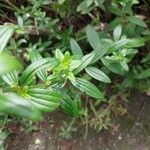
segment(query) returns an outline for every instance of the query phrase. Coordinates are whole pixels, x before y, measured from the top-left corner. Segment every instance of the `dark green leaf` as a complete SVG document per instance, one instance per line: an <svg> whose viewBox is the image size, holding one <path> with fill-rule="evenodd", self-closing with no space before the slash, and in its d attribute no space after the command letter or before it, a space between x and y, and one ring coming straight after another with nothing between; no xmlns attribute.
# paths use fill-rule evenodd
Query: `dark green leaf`
<svg viewBox="0 0 150 150"><path fill-rule="evenodd" d="M100 45L94 50L92 51L94 52L90 52L96 55L94 57L90 64L95 63L96 62L104 56L108 51L110 46L106 44L102 44L104 45Z"/></svg>
<svg viewBox="0 0 150 150"><path fill-rule="evenodd" d="M147 70L144 70L138 75L137 76L138 79L142 79L149 78L150 76L150 69L145 69Z"/></svg>
<svg viewBox="0 0 150 150"><path fill-rule="evenodd" d="M86 29L86 32L88 40L93 49L98 49L96 48L101 46L101 42L97 33L94 29L95 28L90 25L88 25Z"/></svg>
<svg viewBox="0 0 150 150"><path fill-rule="evenodd" d="M121 39L121 40L113 42L110 46L109 50L108 48L108 53L111 53L118 50L118 49L123 48L126 46L129 41L129 39Z"/></svg>
<svg viewBox="0 0 150 150"><path fill-rule="evenodd" d="M44 69L49 68L51 69L55 67L58 63L56 59L52 58L44 58L46 59L42 59L34 62L30 65L24 70L20 79L20 83L23 85L26 85L26 81L27 83L29 79L30 81L31 76L32 78L36 71L38 71L40 69Z"/></svg>
<svg viewBox="0 0 150 150"><path fill-rule="evenodd" d="M113 31L113 36L115 41L119 40L121 36L122 30L122 26L121 25L117 25Z"/></svg>
<svg viewBox="0 0 150 150"><path fill-rule="evenodd" d="M32 103L29 103L31 102L19 96L14 93L8 93L5 95L0 95L0 111L13 115L19 116L20 117L24 117L34 120L38 120L42 118L42 116L40 112L34 107Z"/></svg>
<svg viewBox="0 0 150 150"><path fill-rule="evenodd" d="M110 79L105 73L98 69L94 67L86 67L86 69L85 69L88 74L95 79L106 83L111 83L111 80Z"/></svg>
<svg viewBox="0 0 150 150"><path fill-rule="evenodd" d="M0 26L0 52L2 52L5 48L10 38L14 32L14 25L9 24L5 24L7 25Z"/></svg>
<svg viewBox="0 0 150 150"><path fill-rule="evenodd" d="M145 42L146 41L142 38L133 38L132 40L131 38L125 46L127 48L131 48L144 46Z"/></svg>
<svg viewBox="0 0 150 150"><path fill-rule="evenodd" d="M126 18L132 23L139 26L146 27L147 27L147 26L144 21L134 16L130 16Z"/></svg>
<svg viewBox="0 0 150 150"><path fill-rule="evenodd" d="M107 60L103 58L101 60L104 66L107 66L105 67L109 69L107 70L111 70L110 71L120 75L123 75L124 73L123 69L119 63L111 63Z"/></svg>
<svg viewBox="0 0 150 150"><path fill-rule="evenodd" d="M70 44L73 55L77 56L77 58L79 58L83 57L83 54L81 49L77 42L73 39L71 39L70 42Z"/></svg>
<svg viewBox="0 0 150 150"><path fill-rule="evenodd" d="M91 63L93 61L95 54L96 53L92 53L88 54L82 57L82 62L80 66L75 70L75 74L78 73Z"/></svg>
<svg viewBox="0 0 150 150"><path fill-rule="evenodd" d="M29 90L28 88L29 100L31 100L31 104L32 102L38 109L42 111L51 112L55 110L57 107L58 109L59 101L61 98L61 97L60 93L52 90L43 89L39 88L30 88Z"/></svg>
<svg viewBox="0 0 150 150"><path fill-rule="evenodd" d="M84 79L80 78L76 78L76 80L75 81L71 81L72 83L75 87L83 92L84 92L88 95L97 99L103 99L104 98L102 93L95 85L88 81Z"/></svg>
<svg viewBox="0 0 150 150"><path fill-rule="evenodd" d="M77 11L80 11L84 13L87 13L89 9L88 8L92 5L93 1L94 0L83 0L85 1L81 2L77 8Z"/></svg>
<svg viewBox="0 0 150 150"><path fill-rule="evenodd" d="M43 81L46 81L48 77L48 75L46 71L47 70L40 68L42 69L38 69L38 71L36 71L37 76ZM30 56L32 63L36 61L41 60L43 59L41 55L40 55L38 51L32 51L31 53L30 51Z"/></svg>
<svg viewBox="0 0 150 150"><path fill-rule="evenodd" d="M15 83L18 83L18 72L16 71L11 71L13 72L9 72L2 75L2 79L9 85L11 85Z"/></svg>
<svg viewBox="0 0 150 150"><path fill-rule="evenodd" d="M78 98L72 99L68 96L64 96L66 97L64 98L60 101L60 108L66 113L72 116L77 117L83 114L83 111L80 106L81 106L81 100Z"/></svg>

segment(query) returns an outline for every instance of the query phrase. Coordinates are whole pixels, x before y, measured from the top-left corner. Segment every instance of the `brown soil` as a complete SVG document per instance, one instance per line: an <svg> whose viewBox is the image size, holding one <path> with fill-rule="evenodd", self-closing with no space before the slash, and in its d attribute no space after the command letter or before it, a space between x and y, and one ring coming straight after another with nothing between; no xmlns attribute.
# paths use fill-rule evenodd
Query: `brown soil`
<svg viewBox="0 0 150 150"><path fill-rule="evenodd" d="M51 114L46 114L45 120L37 124L38 130L34 132L30 133L26 133L25 131L18 131L10 136L8 140L7 146L7 150L150 150L150 115L149 117L150 111L150 101L149 97L144 95L137 92L134 92L128 101L130 101L128 105L129 107L128 111L128 115L121 117L116 120L114 124L114 128L107 131L103 131L98 133L93 130L94 129L89 129L87 138L83 141L83 137L85 133L85 127L77 125L78 131L72 135L72 138L68 140L63 139L59 135L60 129L63 124L63 120L70 120L71 118L65 115L60 112L56 112Z"/></svg>

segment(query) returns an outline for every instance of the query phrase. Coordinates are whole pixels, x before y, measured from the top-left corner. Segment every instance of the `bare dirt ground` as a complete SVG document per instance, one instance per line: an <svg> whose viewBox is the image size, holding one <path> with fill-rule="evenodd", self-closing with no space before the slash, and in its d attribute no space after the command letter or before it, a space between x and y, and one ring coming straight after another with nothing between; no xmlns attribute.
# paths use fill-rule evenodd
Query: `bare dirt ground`
<svg viewBox="0 0 150 150"><path fill-rule="evenodd" d="M128 101L130 101L128 105L129 107L128 111L128 115L118 118L115 122L116 129L111 129L107 131L103 131L98 133L93 130L94 129L89 129L87 138L84 141L83 137L85 133L85 128L78 126L77 132L73 134L71 139L67 140L64 139L59 136L60 129L63 124L64 119L65 120L71 119L60 112L56 112L51 114L47 114L44 121L37 124L38 130L31 133L27 133L23 131L21 131L11 134L9 137L7 145L7 150L150 150L150 98L144 95L137 92L134 92Z"/></svg>

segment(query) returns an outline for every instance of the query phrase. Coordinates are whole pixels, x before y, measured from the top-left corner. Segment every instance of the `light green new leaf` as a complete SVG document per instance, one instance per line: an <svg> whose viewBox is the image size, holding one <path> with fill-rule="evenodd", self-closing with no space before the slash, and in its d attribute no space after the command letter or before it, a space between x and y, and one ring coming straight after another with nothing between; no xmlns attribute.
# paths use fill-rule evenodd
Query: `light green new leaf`
<svg viewBox="0 0 150 150"><path fill-rule="evenodd" d="M14 58L14 57L7 54L0 54L0 75L14 70L22 68L22 67L18 60Z"/></svg>
<svg viewBox="0 0 150 150"><path fill-rule="evenodd" d="M62 61L64 58L64 56L62 52L58 49L56 49L55 52L55 57L60 61Z"/></svg>
<svg viewBox="0 0 150 150"><path fill-rule="evenodd" d="M75 81L71 81L72 83L75 87L83 92L84 92L88 95L97 99L103 99L104 98L102 93L95 85L88 81L84 79L80 78L76 78L76 80Z"/></svg>
<svg viewBox="0 0 150 150"><path fill-rule="evenodd" d="M5 48L9 40L10 39L14 32L14 26L15 25L8 24L0 26L0 52L2 52Z"/></svg>
<svg viewBox="0 0 150 150"><path fill-rule="evenodd" d="M0 111L7 113L11 115L19 116L20 117L24 117L34 120L38 120L42 118L42 116L40 112L34 107L32 103L29 103L31 102L21 97L14 93L8 93L4 95L0 95Z"/></svg>
<svg viewBox="0 0 150 150"><path fill-rule="evenodd" d="M73 55L74 55L78 58L84 57L83 56L83 54L81 49L77 42L73 39L70 39L70 44Z"/></svg>
<svg viewBox="0 0 150 150"><path fill-rule="evenodd" d="M101 81L107 83L111 83L111 80L110 79L105 73L98 69L94 67L89 67L91 66L85 68L85 69L88 74L95 79L99 81Z"/></svg>
<svg viewBox="0 0 150 150"><path fill-rule="evenodd" d="M139 18L138 18L134 16L130 16L126 18L128 19L128 21L136 25L144 27L148 27L147 26L144 21Z"/></svg>
<svg viewBox="0 0 150 150"><path fill-rule="evenodd" d="M115 41L119 40L121 36L122 30L122 26L121 25L117 25L113 31L113 36Z"/></svg>
<svg viewBox="0 0 150 150"><path fill-rule="evenodd" d="M93 61L95 54L96 53L91 53L89 54L88 54L82 57L82 62L80 66L76 69L74 73L77 74L78 73L91 63Z"/></svg>

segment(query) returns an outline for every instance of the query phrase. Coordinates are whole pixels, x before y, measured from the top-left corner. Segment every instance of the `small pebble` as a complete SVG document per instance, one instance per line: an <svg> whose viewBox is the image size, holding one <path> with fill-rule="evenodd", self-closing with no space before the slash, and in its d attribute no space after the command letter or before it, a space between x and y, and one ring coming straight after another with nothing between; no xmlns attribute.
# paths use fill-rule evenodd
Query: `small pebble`
<svg viewBox="0 0 150 150"><path fill-rule="evenodd" d="M35 144L41 144L41 141L38 139L36 139L35 142Z"/></svg>
<svg viewBox="0 0 150 150"><path fill-rule="evenodd" d="M122 140L122 136L118 136L118 139L121 140Z"/></svg>

